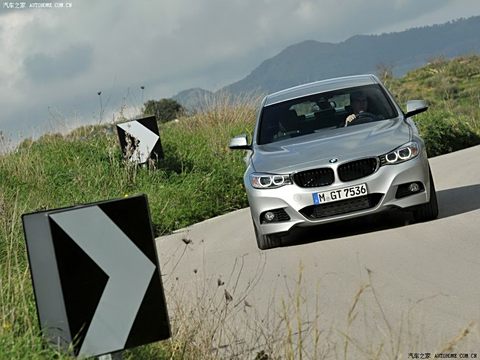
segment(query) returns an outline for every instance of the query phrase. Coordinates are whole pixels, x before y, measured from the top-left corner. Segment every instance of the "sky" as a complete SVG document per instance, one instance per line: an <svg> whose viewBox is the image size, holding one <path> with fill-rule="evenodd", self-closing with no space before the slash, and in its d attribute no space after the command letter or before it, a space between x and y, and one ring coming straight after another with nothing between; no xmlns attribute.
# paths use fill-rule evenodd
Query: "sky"
<svg viewBox="0 0 480 360"><path fill-rule="evenodd" d="M168 98L183 90L196 87L214 91L243 78L265 60L276 55L289 45L308 40L337 43L357 34L377 34L399 31L414 27L443 23L460 18L480 15L480 0L205 0L134 0L130 1L106 0L59 0L52 2L44 0L12 2L0 0L0 130L5 138L13 142L47 132L67 131L84 123L102 123L114 121L122 114L127 117L140 113L142 103L150 99Z"/></svg>

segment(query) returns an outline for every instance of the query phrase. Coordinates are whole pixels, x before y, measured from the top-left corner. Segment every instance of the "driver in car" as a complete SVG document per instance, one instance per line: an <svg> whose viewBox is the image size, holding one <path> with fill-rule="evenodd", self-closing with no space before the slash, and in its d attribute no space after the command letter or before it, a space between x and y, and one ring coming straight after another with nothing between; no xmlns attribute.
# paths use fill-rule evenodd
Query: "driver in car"
<svg viewBox="0 0 480 360"><path fill-rule="evenodd" d="M372 114L368 113L368 101L367 96L362 92L359 91L350 93L350 104L352 108L353 113L347 116L345 122L345 126L349 125L353 122L361 117L363 112L366 115L372 116Z"/></svg>

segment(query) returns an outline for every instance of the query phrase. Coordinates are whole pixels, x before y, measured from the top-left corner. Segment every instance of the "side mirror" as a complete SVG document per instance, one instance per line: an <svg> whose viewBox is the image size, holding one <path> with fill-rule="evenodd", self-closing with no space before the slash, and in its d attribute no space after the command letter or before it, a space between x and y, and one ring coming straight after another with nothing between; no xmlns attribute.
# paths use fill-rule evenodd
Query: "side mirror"
<svg viewBox="0 0 480 360"><path fill-rule="evenodd" d="M423 100L410 100L408 101L407 102L407 112L405 115L406 118L416 115L425 111L428 110L428 106L426 102Z"/></svg>
<svg viewBox="0 0 480 360"><path fill-rule="evenodd" d="M229 148L233 150L251 150L251 146L248 144L247 135L243 134L235 137L230 141Z"/></svg>

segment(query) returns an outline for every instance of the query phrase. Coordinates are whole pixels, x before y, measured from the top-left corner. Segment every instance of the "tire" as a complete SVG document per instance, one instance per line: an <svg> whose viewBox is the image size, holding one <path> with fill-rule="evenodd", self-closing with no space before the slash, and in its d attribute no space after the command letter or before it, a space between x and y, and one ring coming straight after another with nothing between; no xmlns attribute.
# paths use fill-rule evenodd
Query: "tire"
<svg viewBox="0 0 480 360"><path fill-rule="evenodd" d="M431 172L429 169L430 183L430 199L428 203L417 206L413 210L413 217L416 222L421 222L433 220L438 217L438 205L436 192L433 177Z"/></svg>
<svg viewBox="0 0 480 360"><path fill-rule="evenodd" d="M252 220L253 225L254 227L257 244L258 248L262 250L265 250L277 247L281 245L281 236L276 234L264 235L259 235L259 232L256 225Z"/></svg>

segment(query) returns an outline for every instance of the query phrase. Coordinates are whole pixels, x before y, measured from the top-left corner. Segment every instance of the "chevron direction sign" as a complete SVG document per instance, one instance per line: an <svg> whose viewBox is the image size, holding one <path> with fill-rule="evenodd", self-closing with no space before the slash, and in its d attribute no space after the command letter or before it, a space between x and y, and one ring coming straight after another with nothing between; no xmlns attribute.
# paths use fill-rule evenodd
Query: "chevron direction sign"
<svg viewBox="0 0 480 360"><path fill-rule="evenodd" d="M24 214L22 218L40 326L43 334L49 342L66 350L73 345L74 355L81 357L95 356L119 351L170 337L170 327L146 195L134 197L60 209Z"/></svg>
<svg viewBox="0 0 480 360"><path fill-rule="evenodd" d="M151 116L117 124L117 131L120 144L124 157L135 163L142 164L150 160L156 161L163 158L163 150L161 144L157 122L155 116Z"/></svg>

